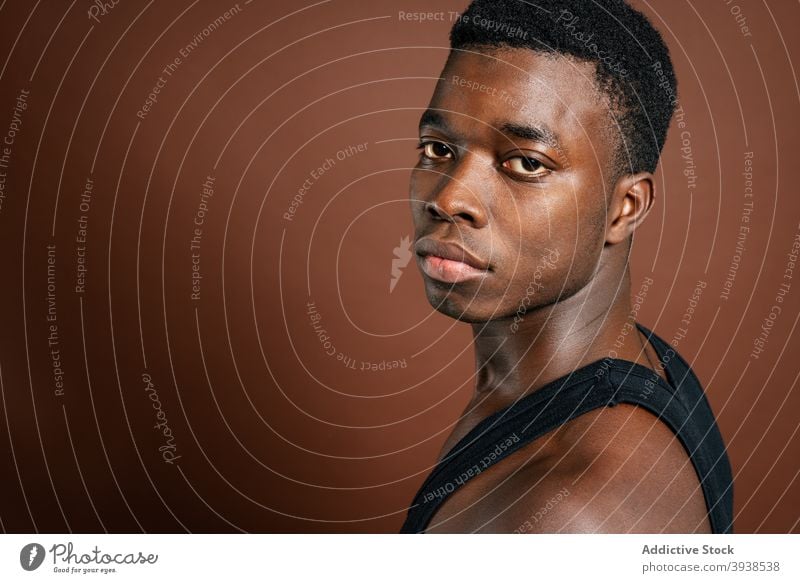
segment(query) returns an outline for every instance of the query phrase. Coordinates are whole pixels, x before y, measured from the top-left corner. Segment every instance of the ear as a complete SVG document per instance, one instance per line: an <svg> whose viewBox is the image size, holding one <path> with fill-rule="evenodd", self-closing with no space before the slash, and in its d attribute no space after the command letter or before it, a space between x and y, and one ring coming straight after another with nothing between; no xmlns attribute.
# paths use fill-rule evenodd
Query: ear
<svg viewBox="0 0 800 583"><path fill-rule="evenodd" d="M650 210L655 199L655 189L653 175L647 171L639 173L624 175L618 179L609 205L608 222L606 233L606 243L612 245L620 243L628 239L638 226L644 221Z"/></svg>

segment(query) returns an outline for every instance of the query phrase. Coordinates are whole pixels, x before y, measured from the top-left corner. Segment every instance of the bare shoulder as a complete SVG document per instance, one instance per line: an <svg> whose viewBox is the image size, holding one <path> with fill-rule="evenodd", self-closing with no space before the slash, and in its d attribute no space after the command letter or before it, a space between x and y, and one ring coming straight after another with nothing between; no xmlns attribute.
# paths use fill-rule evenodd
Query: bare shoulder
<svg viewBox="0 0 800 583"><path fill-rule="evenodd" d="M633 405L621 404L611 408L602 408L583 415L558 429L538 439L456 491L443 505L432 520L429 532L582 533L601 532L660 532L673 533L710 532L706 507L700 483L687 452L673 432L647 410Z"/></svg>

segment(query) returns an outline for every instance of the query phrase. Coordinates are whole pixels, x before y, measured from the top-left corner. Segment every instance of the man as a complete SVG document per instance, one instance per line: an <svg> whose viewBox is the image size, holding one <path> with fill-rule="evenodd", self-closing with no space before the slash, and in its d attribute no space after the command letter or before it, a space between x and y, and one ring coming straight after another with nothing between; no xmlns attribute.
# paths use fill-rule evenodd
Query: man
<svg viewBox="0 0 800 583"><path fill-rule="evenodd" d="M472 325L476 357L476 388L471 401L446 442L440 460L413 502L402 532L730 532L732 528L732 477L722 440L699 382L683 359L659 337L634 321L630 298L629 255L633 236L653 207L656 191L653 176L676 103L676 83L667 47L646 18L621 0L476 0L452 27L450 54L431 101L420 122L420 160L410 179L416 255L430 303L442 313Z"/></svg>

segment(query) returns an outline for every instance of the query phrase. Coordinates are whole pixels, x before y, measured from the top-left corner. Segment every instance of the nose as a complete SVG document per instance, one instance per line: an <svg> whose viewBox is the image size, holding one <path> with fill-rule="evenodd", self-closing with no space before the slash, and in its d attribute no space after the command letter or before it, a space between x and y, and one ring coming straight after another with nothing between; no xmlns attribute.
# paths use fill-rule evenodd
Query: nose
<svg viewBox="0 0 800 583"><path fill-rule="evenodd" d="M425 203L425 212L434 220L460 223L476 228L481 228L486 226L488 222L488 215L487 210L481 199L481 189L486 187L481 185L479 181L469 179L464 171L443 177L438 190L431 199Z"/></svg>

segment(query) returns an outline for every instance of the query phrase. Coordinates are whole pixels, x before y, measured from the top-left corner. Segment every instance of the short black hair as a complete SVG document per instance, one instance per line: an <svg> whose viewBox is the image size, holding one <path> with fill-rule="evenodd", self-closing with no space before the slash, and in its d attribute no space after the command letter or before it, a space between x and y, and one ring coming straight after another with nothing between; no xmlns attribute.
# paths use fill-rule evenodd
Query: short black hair
<svg viewBox="0 0 800 583"><path fill-rule="evenodd" d="M671 119L677 104L677 83L668 49L661 36L644 15L622 0L475 0L457 20L450 33L451 49L478 49L482 47L523 48L547 54L568 56L595 64L597 86L608 95L622 138L617 148L614 164L617 176L626 172L655 171Z"/></svg>

